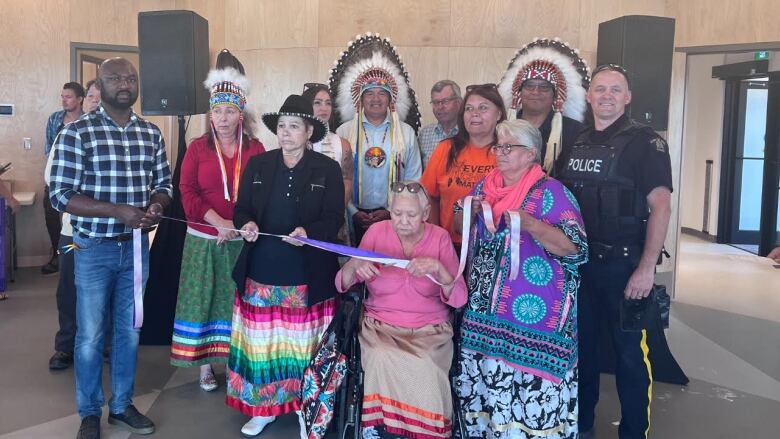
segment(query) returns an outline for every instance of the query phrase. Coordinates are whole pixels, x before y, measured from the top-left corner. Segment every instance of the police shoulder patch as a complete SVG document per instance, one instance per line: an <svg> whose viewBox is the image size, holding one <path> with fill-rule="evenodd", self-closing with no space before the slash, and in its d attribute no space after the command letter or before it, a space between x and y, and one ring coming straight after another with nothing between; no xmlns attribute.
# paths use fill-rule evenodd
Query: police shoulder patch
<svg viewBox="0 0 780 439"><path fill-rule="evenodd" d="M667 152L667 146L665 141L661 138L657 136L654 136L650 141L655 147L658 152L663 152L663 153Z"/></svg>

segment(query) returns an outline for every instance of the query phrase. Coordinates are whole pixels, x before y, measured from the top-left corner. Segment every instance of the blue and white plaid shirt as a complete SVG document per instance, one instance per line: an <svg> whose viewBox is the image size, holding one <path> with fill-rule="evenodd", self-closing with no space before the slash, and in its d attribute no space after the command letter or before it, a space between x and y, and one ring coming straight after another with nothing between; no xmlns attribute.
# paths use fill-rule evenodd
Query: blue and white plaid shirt
<svg viewBox="0 0 780 439"><path fill-rule="evenodd" d="M435 149L439 143L445 139L453 137L458 133L458 127L457 123L448 133L445 133L443 128L440 123L438 123L428 125L421 128L418 133L418 141L422 155L423 166L427 167L429 161Z"/></svg>
<svg viewBox="0 0 780 439"><path fill-rule="evenodd" d="M46 129L46 141L44 149L44 154L48 157L52 147L55 139L60 129L63 124L65 114L64 110L53 112L48 119Z"/></svg>
<svg viewBox="0 0 780 439"><path fill-rule="evenodd" d="M77 193L96 200L118 204L126 204L141 208L147 207L152 196L158 192L172 196L171 174L166 154L164 140L157 126L140 118L133 111L128 125L123 128L117 125L101 107L97 111L86 114L80 119L64 127L55 140L54 156L50 174L50 201L55 210L64 212L69 201ZM131 233L131 229L115 218L71 216L75 233L80 232L91 237L111 237Z"/></svg>

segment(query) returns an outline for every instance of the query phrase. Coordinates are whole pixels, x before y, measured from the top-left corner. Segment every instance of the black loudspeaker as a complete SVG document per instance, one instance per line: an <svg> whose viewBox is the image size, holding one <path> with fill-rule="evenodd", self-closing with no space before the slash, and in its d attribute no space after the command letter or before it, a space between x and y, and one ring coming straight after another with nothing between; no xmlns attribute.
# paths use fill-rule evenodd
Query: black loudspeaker
<svg viewBox="0 0 780 439"><path fill-rule="evenodd" d="M673 18L634 15L620 17L600 24L598 35L597 64L619 64L627 70L631 85L632 97L630 116L637 121L648 125L657 131L666 131L668 124L668 113L671 79L671 74L674 45L674 32L675 22Z"/></svg>
<svg viewBox="0 0 780 439"><path fill-rule="evenodd" d="M208 109L209 92L202 85L209 71L209 41L207 20L192 11L166 11L140 12L138 18L138 37L140 57L141 101L142 113L146 115L188 115L206 113Z"/></svg>

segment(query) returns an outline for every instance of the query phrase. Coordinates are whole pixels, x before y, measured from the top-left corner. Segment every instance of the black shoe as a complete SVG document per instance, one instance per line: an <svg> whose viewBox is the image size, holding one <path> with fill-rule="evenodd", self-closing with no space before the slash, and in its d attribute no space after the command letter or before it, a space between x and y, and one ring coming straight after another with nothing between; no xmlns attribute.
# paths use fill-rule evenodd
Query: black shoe
<svg viewBox="0 0 780 439"><path fill-rule="evenodd" d="M41 268L41 273L44 275L51 275L57 273L58 273L59 269L58 264L58 260L57 256L54 256L47 264L42 267Z"/></svg>
<svg viewBox="0 0 780 439"><path fill-rule="evenodd" d="M57 351L49 360L49 370L61 370L66 369L72 365L74 360L73 354L64 352Z"/></svg>
<svg viewBox="0 0 780 439"><path fill-rule="evenodd" d="M146 435L153 433L155 429L154 423L147 417L142 414L131 404L123 413L117 414L109 413L108 420L108 424L117 425L124 427L135 434Z"/></svg>
<svg viewBox="0 0 780 439"><path fill-rule="evenodd" d="M100 439L100 417L95 415L91 415L86 417L81 420L81 424L77 435L77 439Z"/></svg>

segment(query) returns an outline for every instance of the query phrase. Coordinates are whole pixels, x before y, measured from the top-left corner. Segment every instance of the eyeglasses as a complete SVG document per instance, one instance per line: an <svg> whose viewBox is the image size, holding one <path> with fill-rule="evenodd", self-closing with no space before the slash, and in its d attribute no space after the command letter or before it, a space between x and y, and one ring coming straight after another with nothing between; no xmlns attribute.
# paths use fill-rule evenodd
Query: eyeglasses
<svg viewBox="0 0 780 439"><path fill-rule="evenodd" d="M427 193L424 187L420 183L416 182L405 183L400 181L396 181L391 184L390 188L392 192L396 193L400 193L406 190L412 194L416 194L421 192L427 197Z"/></svg>
<svg viewBox="0 0 780 439"><path fill-rule="evenodd" d="M470 114L475 113L484 114L491 110L491 108L495 108L495 106L492 106L485 103L483 103L476 107L475 107L471 105L466 105L464 108L464 114Z"/></svg>
<svg viewBox="0 0 780 439"><path fill-rule="evenodd" d="M531 92L535 91L542 92L550 92L555 88L551 84L546 82L540 83L533 83L525 82L521 88L522 90Z"/></svg>
<svg viewBox="0 0 780 439"><path fill-rule="evenodd" d="M133 75L126 76L114 75L110 75L103 78L108 82L114 84L118 84L123 82L127 82L129 84L137 84L138 80L137 76Z"/></svg>
<svg viewBox="0 0 780 439"><path fill-rule="evenodd" d="M305 83L303 86L303 91L305 91L311 88L322 87L326 89L328 89L328 86L324 84L320 83L311 82L309 83Z"/></svg>
<svg viewBox="0 0 780 439"><path fill-rule="evenodd" d="M431 100L430 103L433 107L435 107L448 104L449 103L458 99L460 99L458 97L454 96L437 100Z"/></svg>
<svg viewBox="0 0 780 439"><path fill-rule="evenodd" d="M510 154L513 148L527 148L527 146L519 144L498 144L491 147L491 153L498 155L506 155Z"/></svg>
<svg viewBox="0 0 780 439"><path fill-rule="evenodd" d="M475 90L482 89L493 89L497 90L497 85L494 83L488 83L484 84L480 84L468 85L466 88L466 92L469 93Z"/></svg>

